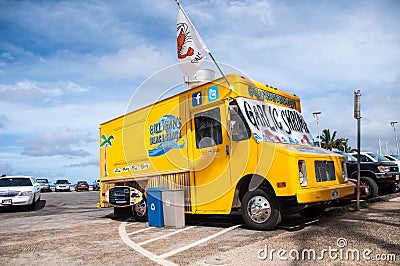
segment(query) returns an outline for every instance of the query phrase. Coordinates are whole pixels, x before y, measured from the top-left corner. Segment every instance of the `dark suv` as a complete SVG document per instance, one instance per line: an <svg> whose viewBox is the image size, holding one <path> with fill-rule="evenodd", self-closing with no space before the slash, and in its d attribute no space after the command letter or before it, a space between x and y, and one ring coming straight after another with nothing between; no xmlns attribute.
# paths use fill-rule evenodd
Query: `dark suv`
<svg viewBox="0 0 400 266"><path fill-rule="evenodd" d="M374 154L362 152L360 155L360 175L361 173L360 181L365 184L369 186L369 198L376 197L378 193L382 194L386 192L394 192L397 186L397 182L399 182L400 174L398 166L396 164L386 160L383 156L381 156ZM349 154L341 152L336 152L346 157L346 162L348 177L353 179L357 179L357 153Z"/></svg>

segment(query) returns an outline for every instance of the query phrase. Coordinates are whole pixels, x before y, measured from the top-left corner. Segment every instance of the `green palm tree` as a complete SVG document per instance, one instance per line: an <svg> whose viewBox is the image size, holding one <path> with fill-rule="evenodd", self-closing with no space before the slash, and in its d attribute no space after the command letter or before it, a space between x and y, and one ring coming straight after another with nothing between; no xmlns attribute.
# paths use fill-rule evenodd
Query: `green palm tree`
<svg viewBox="0 0 400 266"><path fill-rule="evenodd" d="M108 138L106 135L102 134L101 137L102 143L101 141L100 148L104 147L104 170L105 172L104 177L108 177L106 162L106 159L107 147L113 146L112 145L111 141L114 140L114 136L112 135L111 134Z"/></svg>
<svg viewBox="0 0 400 266"><path fill-rule="evenodd" d="M320 138L321 140L321 147L326 149L331 150L334 148L339 149L337 150L343 151L347 153L353 152L356 150L348 146L348 139L346 138L337 138L336 140L336 136L337 132L335 130L331 136L330 131L329 129L324 129Z"/></svg>
<svg viewBox="0 0 400 266"><path fill-rule="evenodd" d="M321 143L321 147L330 150L332 150L333 146L334 148L335 143L336 133L337 133L335 130L331 137L330 130L328 129L324 129L322 132L322 136L320 137Z"/></svg>
<svg viewBox="0 0 400 266"><path fill-rule="evenodd" d="M334 146L334 148L336 148L341 151L343 151L347 153L350 153L355 151L355 149L354 149L349 146L348 145L348 139L346 138L339 138L341 139L337 139L337 141Z"/></svg>

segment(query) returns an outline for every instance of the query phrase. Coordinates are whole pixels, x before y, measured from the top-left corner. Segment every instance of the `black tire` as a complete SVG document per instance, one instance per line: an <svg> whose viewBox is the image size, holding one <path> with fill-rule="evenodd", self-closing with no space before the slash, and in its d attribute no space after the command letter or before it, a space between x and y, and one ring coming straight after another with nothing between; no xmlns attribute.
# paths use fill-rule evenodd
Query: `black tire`
<svg viewBox="0 0 400 266"><path fill-rule="evenodd" d="M144 198L143 200L136 204L132 206L132 210L134 218L138 221L142 222L146 222L148 220L147 203L146 199Z"/></svg>
<svg viewBox="0 0 400 266"><path fill-rule="evenodd" d="M132 217L132 209L129 205L128 207L114 207L114 218L117 219L124 219Z"/></svg>
<svg viewBox="0 0 400 266"><path fill-rule="evenodd" d="M377 184L372 178L363 176L364 177L360 177L360 182L362 182L369 186L369 194L367 198L368 199L373 198L378 196L378 186Z"/></svg>
<svg viewBox="0 0 400 266"><path fill-rule="evenodd" d="M241 206L242 216L244 221L250 228L258 230L271 230L275 228L281 221L281 214L279 209L279 205L276 197L274 193L271 189L267 188L259 188L252 191L247 191L244 195L242 199L242 208Z"/></svg>
<svg viewBox="0 0 400 266"><path fill-rule="evenodd" d="M324 211L325 211L326 207L325 205L320 205L322 206L318 206L310 207L301 211L300 214L302 216L306 218L317 218L321 216Z"/></svg>

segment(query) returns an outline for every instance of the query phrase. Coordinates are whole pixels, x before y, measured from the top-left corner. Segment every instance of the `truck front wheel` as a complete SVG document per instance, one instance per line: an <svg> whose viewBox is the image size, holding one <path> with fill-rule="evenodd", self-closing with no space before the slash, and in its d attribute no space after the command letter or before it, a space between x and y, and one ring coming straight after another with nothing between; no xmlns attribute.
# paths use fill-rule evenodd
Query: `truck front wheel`
<svg viewBox="0 0 400 266"><path fill-rule="evenodd" d="M141 222L147 221L147 202L145 198L138 203L133 205L132 209L134 217L135 217L137 221L143 221Z"/></svg>
<svg viewBox="0 0 400 266"><path fill-rule="evenodd" d="M369 194L367 198L373 198L377 196L378 196L378 186L377 184L372 178L363 176L364 177L360 177L360 182L366 184L369 188Z"/></svg>
<svg viewBox="0 0 400 266"><path fill-rule="evenodd" d="M253 229L260 230L272 230L275 226L279 224L281 220L281 214L279 209L279 205L275 195L271 189L266 188L260 189L261 188L251 191L247 191L244 195L242 201L242 215L243 219L248 226Z"/></svg>

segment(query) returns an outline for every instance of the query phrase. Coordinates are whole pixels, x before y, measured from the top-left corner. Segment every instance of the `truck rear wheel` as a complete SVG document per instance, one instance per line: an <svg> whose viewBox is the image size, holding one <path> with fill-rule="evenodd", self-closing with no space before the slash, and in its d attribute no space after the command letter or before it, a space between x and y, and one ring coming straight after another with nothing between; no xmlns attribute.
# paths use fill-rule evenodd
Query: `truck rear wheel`
<svg viewBox="0 0 400 266"><path fill-rule="evenodd" d="M147 202L145 198L143 198L143 200L138 203L133 205L132 207L132 211L134 216L137 221L141 221L143 222L147 221L148 217L147 216Z"/></svg>
<svg viewBox="0 0 400 266"><path fill-rule="evenodd" d="M376 197L377 195L378 197L378 186L377 184L372 178L363 176L364 177L360 177L360 181L361 183L365 183L369 188L369 194L367 198L367 199Z"/></svg>
<svg viewBox="0 0 400 266"><path fill-rule="evenodd" d="M244 195L242 201L242 215L243 219L248 226L253 229L260 230L272 230L275 226L279 224L281 220L281 214L279 209L279 205L275 195L271 189L266 188L260 189L261 188L251 191L247 191Z"/></svg>

